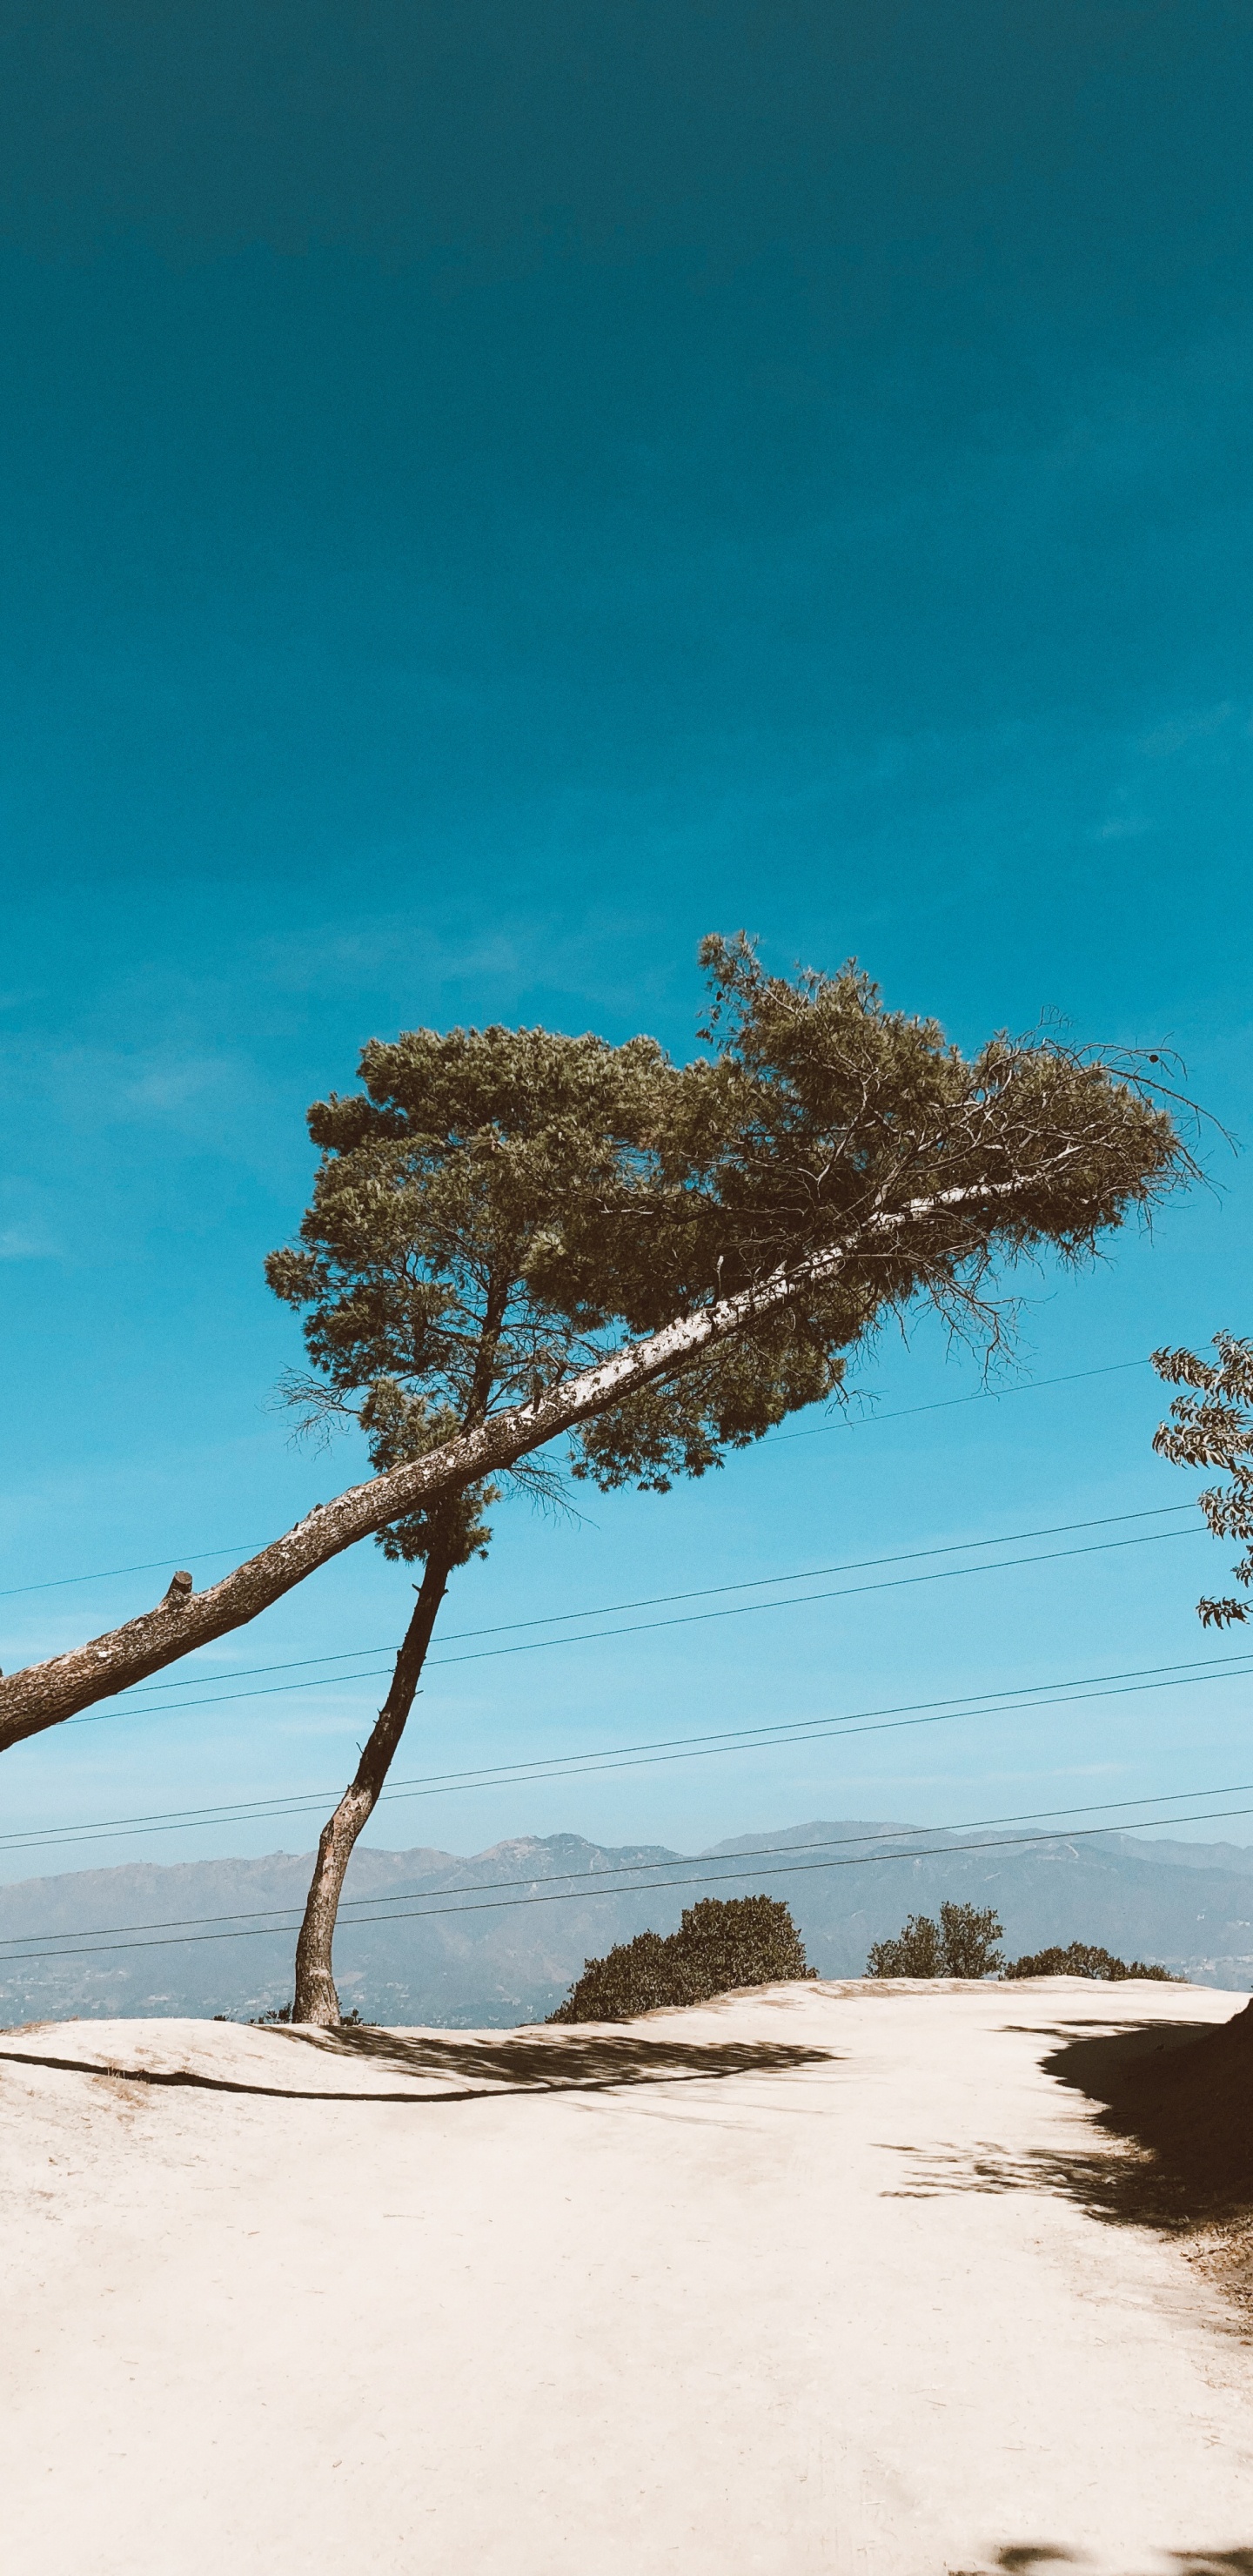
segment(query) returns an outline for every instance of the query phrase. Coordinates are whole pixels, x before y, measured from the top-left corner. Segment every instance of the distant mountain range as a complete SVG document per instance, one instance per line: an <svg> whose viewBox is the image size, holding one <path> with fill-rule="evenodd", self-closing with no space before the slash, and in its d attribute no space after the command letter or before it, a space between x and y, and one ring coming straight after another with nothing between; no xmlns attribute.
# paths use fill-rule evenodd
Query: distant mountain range
<svg viewBox="0 0 1253 2576"><path fill-rule="evenodd" d="M500 2026L542 2018L560 2001L587 1958L645 1928L673 1931L683 1907L706 1895L763 1891L788 1900L812 1965L825 1977L863 1974L869 1945L947 1898L998 1908L1010 1957L1080 1938L1224 1988L1253 1987L1253 1847L1153 1841L1116 1833L1085 1840L946 1849L933 1833L927 1858L868 1857L838 1847L856 1837L883 1835L891 1848L913 1829L897 1825L819 1821L740 1837L692 1857L657 1846L602 1847L568 1835L505 1841L469 1858L426 1848L403 1852L359 1848L350 1869L345 1898L369 1903L374 1920L343 1920L335 1949L341 1999L371 2020L453 2027ZM289 2000L295 1931L312 1867L310 1855L78 1871L0 1887L0 2024L68 2017L255 2015ZM581 1892L587 1876L619 1876L645 1862L655 1883L602 1895ZM426 1900L419 1917L406 1910L410 1895Z"/></svg>

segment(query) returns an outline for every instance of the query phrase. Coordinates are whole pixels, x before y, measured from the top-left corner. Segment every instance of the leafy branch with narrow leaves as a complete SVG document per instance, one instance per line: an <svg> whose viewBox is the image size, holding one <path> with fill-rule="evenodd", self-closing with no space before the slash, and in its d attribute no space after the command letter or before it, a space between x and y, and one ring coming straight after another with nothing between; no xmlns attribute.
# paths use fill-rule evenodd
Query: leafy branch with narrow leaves
<svg viewBox="0 0 1253 2576"><path fill-rule="evenodd" d="M1217 1468L1227 1481L1204 1489L1196 1499L1214 1536L1253 1543L1253 1343L1221 1331L1213 1338L1218 1361L1211 1363L1185 1349L1159 1349L1152 1354L1153 1367L1164 1381L1190 1390L1172 1401L1168 1420L1159 1426L1152 1443L1155 1453L1183 1467ZM1248 1597L1203 1598L1197 1605L1202 1624L1221 1628L1247 1621L1253 1613ZM1232 1571L1246 1591L1253 1585L1253 1544Z"/></svg>

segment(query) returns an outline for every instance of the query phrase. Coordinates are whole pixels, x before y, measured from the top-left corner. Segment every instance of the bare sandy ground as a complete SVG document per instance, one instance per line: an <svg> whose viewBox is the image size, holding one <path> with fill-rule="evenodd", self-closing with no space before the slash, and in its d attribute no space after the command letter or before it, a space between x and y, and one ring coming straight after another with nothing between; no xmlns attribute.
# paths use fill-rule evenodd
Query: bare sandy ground
<svg viewBox="0 0 1253 2576"><path fill-rule="evenodd" d="M374 2576L652 2576L922 2576L1073 2563L1114 2576L1253 2569L1253 2345L1178 2242L1100 2217L1084 2201L1094 2162L1122 2154L1040 2062L1063 2039L1156 2020L1224 2021L1245 1998L1207 1990L1044 1980L1016 1986L792 1986L607 2031L362 2034L337 2048L291 2034L186 2022L64 2024L0 2033L0 2527L6 2576Z"/></svg>

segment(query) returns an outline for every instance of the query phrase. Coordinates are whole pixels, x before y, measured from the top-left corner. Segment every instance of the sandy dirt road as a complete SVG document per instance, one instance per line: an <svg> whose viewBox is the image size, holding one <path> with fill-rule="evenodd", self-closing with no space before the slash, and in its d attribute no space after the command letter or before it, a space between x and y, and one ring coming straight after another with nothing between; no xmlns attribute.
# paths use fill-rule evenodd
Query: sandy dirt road
<svg viewBox="0 0 1253 2576"><path fill-rule="evenodd" d="M1092 2126L1091 2106L1041 2067L1059 2041L1154 2019L1220 2022L1244 2003L1230 1993L1050 1980L1014 1986L791 1986L605 2032L365 2034L338 2050L289 2033L172 2022L57 2025L0 2033L0 2518L5 2576L409 2576L760 2576L924 2576L1072 2563L1113 2576L1253 2569L1253 2345L1175 2241L1094 2216L1074 2178L1118 2150Z"/></svg>

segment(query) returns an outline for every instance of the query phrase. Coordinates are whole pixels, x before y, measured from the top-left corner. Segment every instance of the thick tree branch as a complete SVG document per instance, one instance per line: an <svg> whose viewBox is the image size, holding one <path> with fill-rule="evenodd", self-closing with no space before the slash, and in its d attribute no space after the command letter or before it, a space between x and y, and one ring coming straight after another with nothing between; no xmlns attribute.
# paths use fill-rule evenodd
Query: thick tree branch
<svg viewBox="0 0 1253 2576"><path fill-rule="evenodd" d="M836 1279L850 1259L879 1243L899 1243L910 1231L963 1206L987 1206L1039 1192L1042 1174L1038 1166L1021 1177L957 1187L872 1213L841 1239L725 1299L684 1315L644 1340L627 1344L597 1365L549 1389L535 1401L489 1417L481 1426L318 1507L282 1537L199 1596L180 1572L157 1607L78 1648L0 1679L0 1751L63 1721L79 1710L114 1695L251 1620L339 1553L446 1492L491 1475L655 1381L681 1374L709 1351L795 1299ZM1060 1151L1049 1168L1059 1170L1071 1159L1073 1149Z"/></svg>

